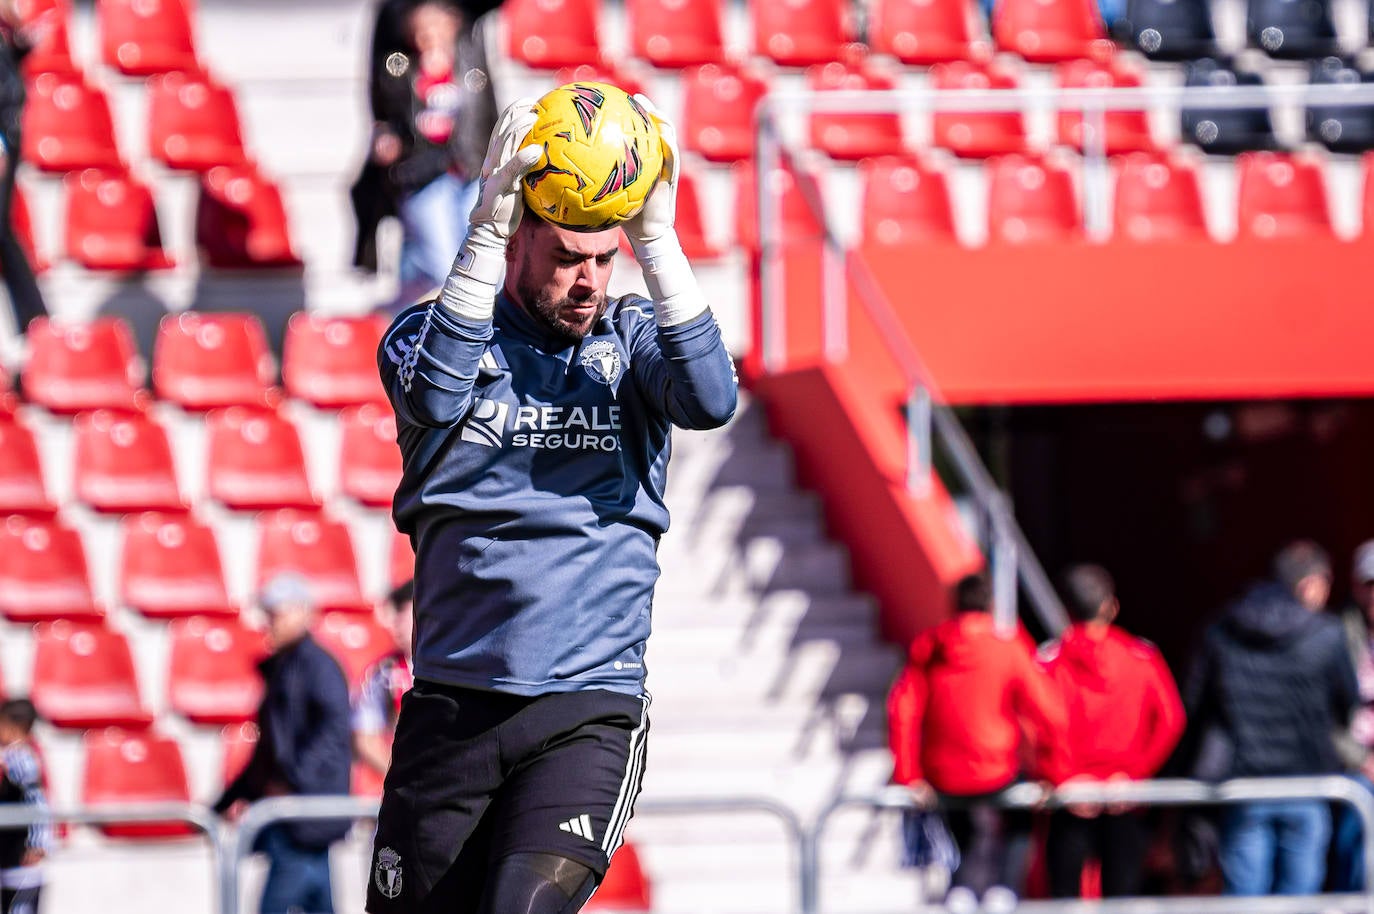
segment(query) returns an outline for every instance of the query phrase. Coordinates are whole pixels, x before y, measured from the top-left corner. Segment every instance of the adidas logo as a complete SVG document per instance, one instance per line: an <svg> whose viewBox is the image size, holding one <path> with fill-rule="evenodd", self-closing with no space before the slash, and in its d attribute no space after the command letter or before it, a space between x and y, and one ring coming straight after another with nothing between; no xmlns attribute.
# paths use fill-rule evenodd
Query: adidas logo
<svg viewBox="0 0 1374 914"><path fill-rule="evenodd" d="M584 813L560 824L559 829L565 832L569 832L592 842L596 841L588 814Z"/></svg>

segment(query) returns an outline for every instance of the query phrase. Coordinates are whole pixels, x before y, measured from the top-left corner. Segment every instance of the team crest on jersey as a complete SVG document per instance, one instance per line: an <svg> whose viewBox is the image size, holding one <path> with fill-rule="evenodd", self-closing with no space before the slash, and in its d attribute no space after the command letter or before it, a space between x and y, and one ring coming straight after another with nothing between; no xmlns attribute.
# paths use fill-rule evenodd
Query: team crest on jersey
<svg viewBox="0 0 1374 914"><path fill-rule="evenodd" d="M401 855L389 847L382 847L377 853L376 863L374 867L374 882L379 892L388 899L395 899L400 895L402 887L402 874Z"/></svg>
<svg viewBox="0 0 1374 914"><path fill-rule="evenodd" d="M602 340L592 343L583 349L580 359L580 364L593 379L608 386L613 385L620 376L623 367L620 355L613 342Z"/></svg>

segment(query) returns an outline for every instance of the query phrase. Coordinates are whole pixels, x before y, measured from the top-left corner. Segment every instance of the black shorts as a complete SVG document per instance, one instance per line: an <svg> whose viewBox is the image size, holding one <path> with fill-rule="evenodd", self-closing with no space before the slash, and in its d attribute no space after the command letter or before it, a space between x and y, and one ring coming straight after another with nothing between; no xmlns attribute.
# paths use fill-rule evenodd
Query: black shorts
<svg viewBox="0 0 1374 914"><path fill-rule="evenodd" d="M645 699L600 690L527 697L418 681L403 698L374 841L366 909L373 914L460 914L477 911L491 864L517 851L559 854L590 867L600 879L620 841L642 781L648 720Z"/></svg>

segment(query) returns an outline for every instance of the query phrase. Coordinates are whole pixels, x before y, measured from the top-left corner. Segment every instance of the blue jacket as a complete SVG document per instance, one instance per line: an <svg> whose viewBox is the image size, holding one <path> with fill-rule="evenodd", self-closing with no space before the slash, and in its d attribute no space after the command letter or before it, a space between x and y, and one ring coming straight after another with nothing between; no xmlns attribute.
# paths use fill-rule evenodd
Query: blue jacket
<svg viewBox="0 0 1374 914"><path fill-rule="evenodd" d="M214 808L221 813L239 799L252 801L271 795L348 795L350 788L352 752L349 690L343 673L334 657L308 636L268 657L259 665L265 681L265 693L258 712L259 740L245 769L226 789ZM299 846L322 848L343 837L352 825L348 818L287 824L285 829Z"/></svg>
<svg viewBox="0 0 1374 914"><path fill-rule="evenodd" d="M663 500L672 425L701 429L723 425L735 410L737 381L712 314L660 331L654 320L651 302L633 295L614 300L591 333L574 347L552 337L524 309L501 294L491 323L465 324L439 304L416 306L398 315L379 348L379 369L397 415L404 474L393 504L395 523L416 548L414 672L417 678L526 695L593 689L641 694L652 594L659 573L655 549L670 520Z"/></svg>

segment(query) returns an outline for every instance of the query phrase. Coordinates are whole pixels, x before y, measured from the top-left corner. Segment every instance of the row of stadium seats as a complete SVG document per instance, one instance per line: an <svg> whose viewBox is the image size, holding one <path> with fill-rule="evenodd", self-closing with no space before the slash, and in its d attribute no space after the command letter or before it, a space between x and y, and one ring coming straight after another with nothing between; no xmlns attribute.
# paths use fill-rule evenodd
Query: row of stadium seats
<svg viewBox="0 0 1374 914"><path fill-rule="evenodd" d="M1084 228L1079 201L1076 157L1062 151L1043 156L1003 155L987 165L987 224L990 241L1020 243L1082 237ZM1116 159L1112 213L1113 237L1128 241L1205 240L1209 235L1198 164L1192 157L1175 154L1137 153ZM1261 240L1298 237L1335 237L1321 158L1313 155L1278 153L1247 153L1237 160L1237 236ZM912 156L866 160L859 168L862 191L861 235L864 240L888 243L957 239L947 170L928 157ZM1365 159L1364 217L1366 226L1374 226L1374 158ZM801 199L794 200L791 210L801 232L813 222Z"/></svg>
<svg viewBox="0 0 1374 914"><path fill-rule="evenodd" d="M155 397L186 410L201 411L234 406L275 407L284 395L326 410L387 402L376 367L377 349L389 320L383 315L329 317L305 311L294 314L286 325L281 371L284 388L275 387L277 370L261 320L254 314L185 312L162 318L152 352L151 391L144 388L145 369L127 322L112 315L78 323L41 319L29 325L29 354L18 379L25 401L53 412L66 414L99 409L142 409Z"/></svg>
<svg viewBox="0 0 1374 914"><path fill-rule="evenodd" d="M876 52L916 66L984 58L993 50L1013 53L1033 63L1054 63L1092 56L1110 41L1094 0L997 0L985 28L974 0L869 0L865 18L851 0L748 0L750 54L786 67L803 67L842 59L851 44L863 41ZM602 0L507 0L502 8L503 47L510 58L530 68L547 69L603 62L607 55L603 46ZM624 0L629 55L661 68L678 68L725 61L734 42L727 41L723 0ZM1207 0L1129 0L1122 29L1132 46L1157 59L1186 59L1219 53ZM1328 0L1248 0L1245 25L1249 45L1277 58L1300 59L1340 53Z"/></svg>
<svg viewBox="0 0 1374 914"><path fill-rule="evenodd" d="M101 63L123 74L137 76L199 68L194 38L193 8L184 0L96 0L95 9ZM39 41L23 62L25 74L75 69L69 39L71 12L69 0L17 0L16 6L21 18L31 26L38 26Z"/></svg>
<svg viewBox="0 0 1374 914"><path fill-rule="evenodd" d="M194 616L237 617L240 610L230 598L214 527L185 511L128 513L120 522L120 543L117 548L118 604L150 619L166 620ZM108 611L94 596L82 534L59 518L11 514L0 521L0 544L6 551L0 558L0 617L18 623L64 620L99 621ZM255 521L257 544L254 578L259 584L277 573L290 570L304 577L318 606L333 613L370 613L373 604L361 587L357 557L348 526L324 510L281 509L259 513ZM414 567L408 538L393 533L388 566L389 587L409 579Z"/></svg>

